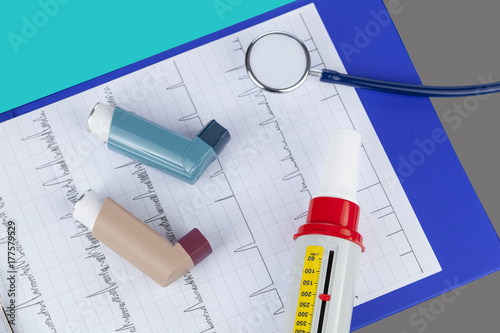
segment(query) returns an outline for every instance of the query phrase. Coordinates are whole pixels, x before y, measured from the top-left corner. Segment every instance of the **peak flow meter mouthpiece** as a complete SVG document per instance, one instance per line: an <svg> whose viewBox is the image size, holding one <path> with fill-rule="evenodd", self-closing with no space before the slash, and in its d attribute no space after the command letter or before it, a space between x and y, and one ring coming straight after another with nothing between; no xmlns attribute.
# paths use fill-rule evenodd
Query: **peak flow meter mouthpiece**
<svg viewBox="0 0 500 333"><path fill-rule="evenodd" d="M192 140L130 112L117 107L112 107L98 102L92 110L87 122L87 131L107 144L108 148L177 178L190 184L194 184L210 164L214 161L230 140L231 136L227 130L214 120L210 121L199 133L196 137Z"/></svg>
<svg viewBox="0 0 500 333"><path fill-rule="evenodd" d="M356 198L359 158L359 154L361 143L361 135L355 131L347 129L338 129L332 132L321 176L319 189L317 193L314 197L332 197L347 200L357 204L357 196Z"/></svg>
<svg viewBox="0 0 500 333"><path fill-rule="evenodd" d="M161 286L166 287L178 279L212 253L212 248L207 240L197 228L193 229L173 245L158 233L108 197L104 198L92 190L88 190L82 195L73 208L73 217L91 230L92 235Z"/></svg>

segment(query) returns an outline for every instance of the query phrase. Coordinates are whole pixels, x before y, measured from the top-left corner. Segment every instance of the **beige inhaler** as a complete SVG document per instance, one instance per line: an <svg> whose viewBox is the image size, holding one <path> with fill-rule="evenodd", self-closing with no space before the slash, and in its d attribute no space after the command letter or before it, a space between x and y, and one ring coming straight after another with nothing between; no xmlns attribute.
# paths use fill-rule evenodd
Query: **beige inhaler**
<svg viewBox="0 0 500 333"><path fill-rule="evenodd" d="M212 253L210 244L197 228L192 230L173 245L158 233L111 199L102 197L92 190L87 190L73 207L73 217L89 228L96 238L161 286L166 287L175 281Z"/></svg>

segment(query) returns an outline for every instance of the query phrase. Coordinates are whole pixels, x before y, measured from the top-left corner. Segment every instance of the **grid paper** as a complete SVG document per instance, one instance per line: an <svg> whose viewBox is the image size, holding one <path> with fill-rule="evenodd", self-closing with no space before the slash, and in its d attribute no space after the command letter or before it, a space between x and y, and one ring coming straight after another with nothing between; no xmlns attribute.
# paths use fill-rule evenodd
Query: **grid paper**
<svg viewBox="0 0 500 333"><path fill-rule="evenodd" d="M309 201L316 190L330 131L336 127L353 128L362 134L358 197L361 208L360 229L367 251L362 255L354 304L360 304L438 272L441 268L400 184L354 89L320 83L312 77L296 91L286 94L265 94L249 80L244 67L244 52L253 38L268 30L284 30L293 33L305 42L311 53L314 69L328 68L346 72L314 6L310 4L294 11L153 65L53 104L0 124L0 233L5 238L7 220L14 220L17 225L18 286L16 332L244 332L276 332L280 330L294 243L292 235L305 220ZM84 131L90 109L98 101L120 106L189 137L196 135L205 123L214 118L231 132L231 142L195 185L189 185L106 149L105 145ZM197 226L212 244L214 254L168 288L160 287L91 236L87 229L70 216L73 203L88 187L109 196L166 237L179 238ZM7 271L6 244L2 243L0 262L3 272ZM6 299L4 287L0 294Z"/></svg>

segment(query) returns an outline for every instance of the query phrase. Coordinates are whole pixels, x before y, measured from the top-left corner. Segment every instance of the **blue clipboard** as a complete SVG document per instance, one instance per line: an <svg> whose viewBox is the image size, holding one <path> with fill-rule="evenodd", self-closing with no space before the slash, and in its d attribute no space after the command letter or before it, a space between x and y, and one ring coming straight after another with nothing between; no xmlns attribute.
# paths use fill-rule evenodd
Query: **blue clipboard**
<svg viewBox="0 0 500 333"><path fill-rule="evenodd" d="M414 141L431 138L434 130L444 130L429 99L381 93L358 89L359 96L398 176L429 241L442 267L441 272L356 307L354 311L351 330L354 330L496 271L500 269L500 241L449 141L436 144L434 151L424 155L425 161L416 166L403 165L418 148ZM391 21L386 22L380 17L386 10L382 1L364 0L353 1L349 0L298 0L290 4L151 57L1 114L0 121L4 121L60 100L157 62L220 38L305 5L314 2L330 36L340 55L349 74L410 83L421 83L396 29ZM359 41L359 31L363 31L367 37Z"/></svg>

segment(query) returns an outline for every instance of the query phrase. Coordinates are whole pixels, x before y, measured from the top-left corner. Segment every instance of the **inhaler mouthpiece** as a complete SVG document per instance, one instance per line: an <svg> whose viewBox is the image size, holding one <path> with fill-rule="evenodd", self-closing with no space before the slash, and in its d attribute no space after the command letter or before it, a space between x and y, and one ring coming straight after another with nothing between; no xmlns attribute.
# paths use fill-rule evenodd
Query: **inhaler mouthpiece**
<svg viewBox="0 0 500 333"><path fill-rule="evenodd" d="M113 116L114 107L101 103L97 103L92 110L89 117L87 121L87 125L86 129L89 133L98 138L103 142L107 142L109 136L110 128Z"/></svg>
<svg viewBox="0 0 500 333"><path fill-rule="evenodd" d="M79 198L77 202L73 208L73 215L75 219L79 221L92 231L96 220L105 200L105 198L101 196L93 190L89 189Z"/></svg>

